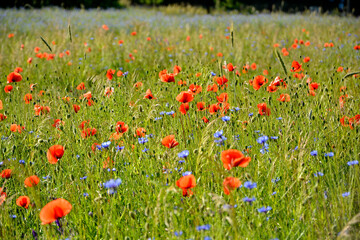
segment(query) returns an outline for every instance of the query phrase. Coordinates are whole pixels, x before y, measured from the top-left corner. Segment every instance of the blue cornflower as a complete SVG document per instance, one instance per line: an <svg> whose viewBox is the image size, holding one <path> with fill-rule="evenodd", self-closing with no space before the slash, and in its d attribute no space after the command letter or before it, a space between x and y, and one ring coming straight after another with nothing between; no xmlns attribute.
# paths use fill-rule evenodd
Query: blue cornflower
<svg viewBox="0 0 360 240"><path fill-rule="evenodd" d="M144 144L149 141L148 140L146 137L141 137L143 138L138 138L139 145L140 144Z"/></svg>
<svg viewBox="0 0 360 240"><path fill-rule="evenodd" d="M316 177L325 175L321 172L318 172L314 173L315 178Z"/></svg>
<svg viewBox="0 0 360 240"><path fill-rule="evenodd" d="M126 147L122 146L117 146L115 147L116 151L120 151L124 149Z"/></svg>
<svg viewBox="0 0 360 240"><path fill-rule="evenodd" d="M265 144L266 142L266 140L267 142L269 138L268 137L264 135L264 136L259 137L256 141L260 144Z"/></svg>
<svg viewBox="0 0 360 240"><path fill-rule="evenodd" d="M234 109L235 111L239 111L241 109L239 107L235 107Z"/></svg>
<svg viewBox="0 0 360 240"><path fill-rule="evenodd" d="M244 200L242 201L251 203L256 200L255 197L250 198L246 197L242 199Z"/></svg>
<svg viewBox="0 0 360 240"><path fill-rule="evenodd" d="M108 142L103 142L101 145L102 148L108 148L110 146L111 142L112 141L106 141Z"/></svg>
<svg viewBox="0 0 360 240"><path fill-rule="evenodd" d="M150 150L151 149L145 148L141 151L144 152L146 152Z"/></svg>
<svg viewBox="0 0 360 240"><path fill-rule="evenodd" d="M11 215L11 218L15 219L17 216L15 215Z"/></svg>
<svg viewBox="0 0 360 240"><path fill-rule="evenodd" d="M221 131L217 131L214 135L215 138L219 138L222 137L223 133L223 130L219 130Z"/></svg>
<svg viewBox="0 0 360 240"><path fill-rule="evenodd" d="M88 177L86 176L82 177L80 177L80 180L84 180Z"/></svg>
<svg viewBox="0 0 360 240"><path fill-rule="evenodd" d="M205 235L204 240L212 240L212 238L208 236L206 236Z"/></svg>
<svg viewBox="0 0 360 240"><path fill-rule="evenodd" d="M228 116L224 116L223 118L222 116L222 120L225 122L230 121L230 117Z"/></svg>
<svg viewBox="0 0 360 240"><path fill-rule="evenodd" d="M325 153L325 157L333 157L334 155L334 153L332 152L328 152L330 153Z"/></svg>
<svg viewBox="0 0 360 240"><path fill-rule="evenodd" d="M212 72L211 73L212 76L216 76L216 73Z"/></svg>
<svg viewBox="0 0 360 240"><path fill-rule="evenodd" d="M103 187L106 188L117 188L122 182L122 180L120 179L115 179L117 180L112 179L108 181L104 183L103 182Z"/></svg>
<svg viewBox="0 0 360 240"><path fill-rule="evenodd" d="M158 114L163 115L167 112L163 111L162 111Z"/></svg>
<svg viewBox="0 0 360 240"><path fill-rule="evenodd" d="M161 117L156 117L155 116L154 121L161 120L163 118Z"/></svg>
<svg viewBox="0 0 360 240"><path fill-rule="evenodd" d="M174 235L178 237L182 235L184 233L181 231L176 231L175 230Z"/></svg>
<svg viewBox="0 0 360 240"><path fill-rule="evenodd" d="M346 197L350 196L350 192L346 192L342 194L342 197Z"/></svg>
<svg viewBox="0 0 360 240"><path fill-rule="evenodd" d="M185 160L179 160L178 163L180 164L185 163Z"/></svg>
<svg viewBox="0 0 360 240"><path fill-rule="evenodd" d="M83 193L84 198L85 197L88 197L90 195L87 193Z"/></svg>
<svg viewBox="0 0 360 240"><path fill-rule="evenodd" d="M273 209L269 206L267 207L262 207L258 209L258 212L261 213L266 213L271 210Z"/></svg>
<svg viewBox="0 0 360 240"><path fill-rule="evenodd" d="M189 150L185 150L183 151L179 153L178 154L179 159L180 158L184 158L188 157L189 153Z"/></svg>
<svg viewBox="0 0 360 240"><path fill-rule="evenodd" d="M270 195L274 195L278 192L275 191Z"/></svg>
<svg viewBox="0 0 360 240"><path fill-rule="evenodd" d="M244 187L250 189L256 188L257 187L257 183L254 182L253 184L251 181L247 181L244 183Z"/></svg>
<svg viewBox="0 0 360 240"><path fill-rule="evenodd" d="M277 117L279 118L275 118L278 120L282 120L282 117Z"/></svg>
<svg viewBox="0 0 360 240"><path fill-rule="evenodd" d="M196 227L197 232L198 231L205 230L210 230L211 227L210 224L205 224L207 225L201 225Z"/></svg>
<svg viewBox="0 0 360 240"><path fill-rule="evenodd" d="M272 183L276 183L280 181L281 180L278 176L277 178L271 180Z"/></svg>
<svg viewBox="0 0 360 240"><path fill-rule="evenodd" d="M249 113L248 115L249 117L253 116L253 113Z"/></svg>
<svg viewBox="0 0 360 240"><path fill-rule="evenodd" d="M171 112L166 112L166 115L172 115L176 112L173 111L169 111Z"/></svg>
<svg viewBox="0 0 360 240"><path fill-rule="evenodd" d="M347 162L348 165L350 166L359 164L358 160L355 160ZM0 163L0 165L1 165L1 164Z"/></svg>
<svg viewBox="0 0 360 240"><path fill-rule="evenodd" d="M317 150L312 151L310 152L311 156L317 156L318 154Z"/></svg>
<svg viewBox="0 0 360 240"><path fill-rule="evenodd" d="M3 165L3 161L1 161L0 164L1 167Z"/></svg>
<svg viewBox="0 0 360 240"><path fill-rule="evenodd" d="M25 161L23 160L19 160L20 165L21 164L25 164Z"/></svg>
<svg viewBox="0 0 360 240"><path fill-rule="evenodd" d="M279 138L277 137L279 136L271 136L270 138L274 140Z"/></svg>
<svg viewBox="0 0 360 240"><path fill-rule="evenodd" d="M193 173L191 171L187 171L183 173L182 176L192 175L191 174Z"/></svg>

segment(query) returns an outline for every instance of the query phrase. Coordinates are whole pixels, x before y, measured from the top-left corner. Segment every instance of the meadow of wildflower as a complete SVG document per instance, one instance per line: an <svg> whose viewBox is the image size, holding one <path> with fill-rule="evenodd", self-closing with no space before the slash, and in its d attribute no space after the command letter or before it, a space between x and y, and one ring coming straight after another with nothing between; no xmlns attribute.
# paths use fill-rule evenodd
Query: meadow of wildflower
<svg viewBox="0 0 360 240"><path fill-rule="evenodd" d="M360 211L359 179L360 69L360 19L352 17L274 14L244 15L170 15L156 11L133 8L123 10L64 10L56 8L38 10L0 10L0 73L1 79L0 100L0 239L314 239L355 238L359 232L357 215Z"/></svg>

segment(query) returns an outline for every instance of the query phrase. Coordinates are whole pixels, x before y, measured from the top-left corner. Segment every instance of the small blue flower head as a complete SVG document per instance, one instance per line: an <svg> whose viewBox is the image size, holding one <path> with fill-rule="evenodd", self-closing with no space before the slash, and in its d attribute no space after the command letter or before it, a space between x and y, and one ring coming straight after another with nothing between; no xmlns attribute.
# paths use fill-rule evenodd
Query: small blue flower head
<svg viewBox="0 0 360 240"><path fill-rule="evenodd" d="M146 152L150 150L151 149L145 148L141 151L145 153Z"/></svg>
<svg viewBox="0 0 360 240"><path fill-rule="evenodd" d="M354 161L349 161L347 164L350 166L354 165L358 165L359 164L358 160L352 160ZM1 165L1 164L0 163L0 165Z"/></svg>
<svg viewBox="0 0 360 240"><path fill-rule="evenodd" d="M25 164L25 161L23 160L19 160L20 165L21 164Z"/></svg>
<svg viewBox="0 0 360 240"><path fill-rule="evenodd" d="M108 148L110 146L111 142L112 141L108 141L101 144L102 149L103 148Z"/></svg>
<svg viewBox="0 0 360 240"><path fill-rule="evenodd" d="M276 183L280 181L281 180L278 176L277 178L271 180L272 183Z"/></svg>
<svg viewBox="0 0 360 240"><path fill-rule="evenodd" d="M248 115L249 117L253 116L253 113L249 113Z"/></svg>
<svg viewBox="0 0 360 240"><path fill-rule="evenodd" d="M282 117L277 117L279 118L275 118L280 121L281 119L282 121Z"/></svg>
<svg viewBox="0 0 360 240"><path fill-rule="evenodd" d="M217 138L218 138L222 137L223 133L223 130L219 130L221 131L216 131L218 132L214 133L214 137Z"/></svg>
<svg viewBox="0 0 360 240"><path fill-rule="evenodd" d="M244 183L244 187L250 189L256 188L257 187L257 183L254 182L253 184L251 181L247 181Z"/></svg>
<svg viewBox="0 0 360 240"><path fill-rule="evenodd" d="M246 202L251 203L257 199L255 197L249 198L250 197L246 197L242 199L244 200L242 201Z"/></svg>
<svg viewBox="0 0 360 240"><path fill-rule="evenodd" d="M140 138L138 138L139 145L140 144L146 144L144 143L148 142L148 138L144 137Z"/></svg>
<svg viewBox="0 0 360 240"><path fill-rule="evenodd" d="M278 136L271 136L270 138L274 140L278 139Z"/></svg>
<svg viewBox="0 0 360 240"><path fill-rule="evenodd" d="M166 112L166 115L172 115L176 112L173 111L169 111L171 112Z"/></svg>
<svg viewBox="0 0 360 240"><path fill-rule="evenodd" d="M176 231L175 230L174 235L178 237L182 235L184 233L181 231Z"/></svg>
<svg viewBox="0 0 360 240"><path fill-rule="evenodd" d="M163 115L167 112L163 111L161 111L159 114L162 116Z"/></svg>
<svg viewBox="0 0 360 240"><path fill-rule="evenodd" d="M266 213L271 210L273 209L269 206L267 207L264 206L264 207L259 208L258 211L260 213Z"/></svg>
<svg viewBox="0 0 360 240"><path fill-rule="evenodd" d="M179 153L178 152L178 157L181 158L187 158L189 154L189 150L185 150L183 151Z"/></svg>
<svg viewBox="0 0 360 240"><path fill-rule="evenodd" d="M266 142L266 140L267 142L269 138L268 137L264 135L264 136L259 137L256 141L260 144L265 144Z"/></svg>
<svg viewBox="0 0 360 240"><path fill-rule="evenodd" d="M117 188L122 182L122 180L120 179L115 179L117 180L112 179L108 181L103 184L103 187L106 188Z"/></svg>
<svg viewBox="0 0 360 240"><path fill-rule="evenodd" d="M117 146L115 147L116 151L120 151L124 149L126 147L122 146Z"/></svg>
<svg viewBox="0 0 360 240"><path fill-rule="evenodd" d="M222 116L222 120L225 122L231 121L230 120L230 116L224 116L223 118Z"/></svg>
<svg viewBox="0 0 360 240"><path fill-rule="evenodd" d="M325 153L325 157L333 157L334 155L334 153L332 152L328 152L330 153Z"/></svg>
<svg viewBox="0 0 360 240"><path fill-rule="evenodd" d="M210 230L211 226L210 224L205 224L207 225L201 225L196 227L197 232L198 231L205 230Z"/></svg>
<svg viewBox="0 0 360 240"><path fill-rule="evenodd" d="M317 150L312 151L310 152L311 156L317 156L318 154Z"/></svg>
<svg viewBox="0 0 360 240"><path fill-rule="evenodd" d="M346 197L350 196L350 192L346 192L342 194L342 197Z"/></svg>
<svg viewBox="0 0 360 240"><path fill-rule="evenodd" d="M212 76L216 76L216 73L212 72L211 73Z"/></svg>
<svg viewBox="0 0 360 240"><path fill-rule="evenodd" d="M90 195L87 193L83 193L84 198L85 197L88 197Z"/></svg>
<svg viewBox="0 0 360 240"><path fill-rule="evenodd" d="M183 173L182 176L192 175L191 174L193 173L191 171L187 171Z"/></svg>
<svg viewBox="0 0 360 240"><path fill-rule="evenodd" d="M325 175L321 172L318 172L314 173L315 178L316 177Z"/></svg>

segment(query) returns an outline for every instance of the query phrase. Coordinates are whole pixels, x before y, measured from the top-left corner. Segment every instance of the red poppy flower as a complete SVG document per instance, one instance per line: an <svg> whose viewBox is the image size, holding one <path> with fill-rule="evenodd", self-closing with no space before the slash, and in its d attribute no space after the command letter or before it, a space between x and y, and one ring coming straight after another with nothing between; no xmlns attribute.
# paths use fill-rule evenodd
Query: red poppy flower
<svg viewBox="0 0 360 240"><path fill-rule="evenodd" d="M91 147L91 148L94 153L97 148L97 146L101 146L101 145L97 143L93 143Z"/></svg>
<svg viewBox="0 0 360 240"><path fill-rule="evenodd" d="M309 88L310 90L314 90L319 89L317 88L321 85L319 84L314 82L309 84Z"/></svg>
<svg viewBox="0 0 360 240"><path fill-rule="evenodd" d="M153 95L150 89L149 88L146 92L145 97L144 95L144 100L145 98L150 99L156 99Z"/></svg>
<svg viewBox="0 0 360 240"><path fill-rule="evenodd" d="M192 187L193 189L196 185L196 180L194 176L195 175L190 174L182 177L178 180L177 179L176 185L180 188L182 189L184 197L193 195L193 193L191 190Z"/></svg>
<svg viewBox="0 0 360 240"><path fill-rule="evenodd" d="M262 104L258 104L257 106L259 110L259 114L262 115L264 115L269 116L271 112L269 108L267 107L266 103L260 103Z"/></svg>
<svg viewBox="0 0 360 240"><path fill-rule="evenodd" d="M360 123L360 115L357 115L352 118L349 118L349 125L352 130L355 125L359 125Z"/></svg>
<svg viewBox="0 0 360 240"><path fill-rule="evenodd" d="M231 72L235 70L236 68L237 67L232 65L234 64L230 63L229 64L228 63L226 67L227 69L227 70Z"/></svg>
<svg viewBox="0 0 360 240"><path fill-rule="evenodd" d="M75 88L78 90L82 90L86 89L85 86L84 82L82 82Z"/></svg>
<svg viewBox="0 0 360 240"><path fill-rule="evenodd" d="M339 97L339 102L340 108L343 108L345 103L346 98L348 98L348 95L346 94Z"/></svg>
<svg viewBox="0 0 360 240"><path fill-rule="evenodd" d="M175 136L173 135L169 135L162 139L162 145L168 148L172 148L180 144L175 140Z"/></svg>
<svg viewBox="0 0 360 240"><path fill-rule="evenodd" d="M9 85L6 85L4 89L5 93L9 93L13 90L13 86Z"/></svg>
<svg viewBox="0 0 360 240"><path fill-rule="evenodd" d="M112 69L108 69L106 75L106 77L110 80L112 80L114 73L115 75L115 70Z"/></svg>
<svg viewBox="0 0 360 240"><path fill-rule="evenodd" d="M216 97L220 104L221 103L229 101L228 100L228 94L226 93L221 93L220 95Z"/></svg>
<svg viewBox="0 0 360 240"><path fill-rule="evenodd" d="M271 92L276 92L278 88L274 85L271 85L271 84L267 87L267 91L273 93Z"/></svg>
<svg viewBox="0 0 360 240"><path fill-rule="evenodd" d="M198 102L197 105L197 109L198 111L202 111L206 109L205 104L205 102Z"/></svg>
<svg viewBox="0 0 360 240"><path fill-rule="evenodd" d="M208 123L210 121L204 116L202 119L204 123Z"/></svg>
<svg viewBox="0 0 360 240"><path fill-rule="evenodd" d="M242 153L241 151L233 149L228 149L230 150L226 150L221 153L221 159L223 163L224 168L228 170L231 170L231 168L239 166L244 168L244 167L248 166L248 165L251 160L251 158L249 157L245 157Z"/></svg>
<svg viewBox="0 0 360 240"><path fill-rule="evenodd" d="M61 145L53 145L48 149L47 156L48 161L52 164L56 164L58 160L62 158L64 153L64 147Z"/></svg>
<svg viewBox="0 0 360 240"><path fill-rule="evenodd" d="M211 104L209 108L209 112L210 114L214 114L220 110L221 108L217 105L219 104Z"/></svg>
<svg viewBox="0 0 360 240"><path fill-rule="evenodd" d="M19 125L13 124L10 126L10 131L15 132L21 133L23 129L24 130L26 128Z"/></svg>
<svg viewBox="0 0 360 240"><path fill-rule="evenodd" d="M15 72L19 73L24 71L23 70L21 67L16 67L14 71Z"/></svg>
<svg viewBox="0 0 360 240"><path fill-rule="evenodd" d="M144 85L143 84L142 82L136 82L134 85L135 88L139 88Z"/></svg>
<svg viewBox="0 0 360 240"><path fill-rule="evenodd" d="M86 128L88 129L84 129L81 133L81 137L84 139L88 137L93 136L97 133L97 130L94 128Z"/></svg>
<svg viewBox="0 0 360 240"><path fill-rule="evenodd" d="M116 123L116 132L119 133L124 133L128 131L128 125L123 122L119 121Z"/></svg>
<svg viewBox="0 0 360 240"><path fill-rule="evenodd" d="M30 104L30 103L32 100L32 96L29 92L28 94L25 94L24 98L25 104Z"/></svg>
<svg viewBox="0 0 360 240"><path fill-rule="evenodd" d="M199 85L191 84L189 87L189 91L190 91L195 95L201 92L202 91L202 87Z"/></svg>
<svg viewBox="0 0 360 240"><path fill-rule="evenodd" d="M102 24L102 28L107 31L109 30L109 27L108 26L104 24L103 26Z"/></svg>
<svg viewBox="0 0 360 240"><path fill-rule="evenodd" d="M179 110L181 113L185 115L189 109L189 104L188 103L184 103L180 105Z"/></svg>
<svg viewBox="0 0 360 240"><path fill-rule="evenodd" d="M303 61L305 63L309 62L310 61L310 57L305 57Z"/></svg>
<svg viewBox="0 0 360 240"><path fill-rule="evenodd" d="M267 83L268 81L268 79L261 75L259 75L255 77L252 81L252 85L255 90L259 90L261 86Z"/></svg>
<svg viewBox="0 0 360 240"><path fill-rule="evenodd" d="M2 115L4 114L0 113L0 122L6 119L7 117L8 116Z"/></svg>
<svg viewBox="0 0 360 240"><path fill-rule="evenodd" d="M215 84L211 85L210 84L207 88L208 93L210 91L217 92L218 90L218 86Z"/></svg>
<svg viewBox="0 0 360 240"><path fill-rule="evenodd" d="M27 196L20 196L16 201L16 205L17 205L21 207L23 207L27 209L30 203L30 198Z"/></svg>
<svg viewBox="0 0 360 240"><path fill-rule="evenodd" d="M41 209L40 214L40 218L42 222L43 225L51 223L62 217L66 216L71 211L72 207L72 206L67 200L60 198L57 199L52 201L47 204Z"/></svg>
<svg viewBox="0 0 360 240"><path fill-rule="evenodd" d="M12 170L10 169L4 169L0 174L1 177L7 179L11 177Z"/></svg>
<svg viewBox="0 0 360 240"><path fill-rule="evenodd" d="M39 183L40 179L35 175L31 176L25 179L24 183L27 187L31 187L35 186Z"/></svg>
<svg viewBox="0 0 360 240"><path fill-rule="evenodd" d="M173 71L176 76L179 72L181 72L181 67L176 65L175 64Z"/></svg>
<svg viewBox="0 0 360 240"><path fill-rule="evenodd" d="M231 193L229 192L240 187L241 185L241 183L239 179L234 177L228 177L224 179L223 184L223 189L225 194L228 195Z"/></svg>
<svg viewBox="0 0 360 240"><path fill-rule="evenodd" d="M228 79L224 76L220 77L215 77L215 80L219 86L227 85Z"/></svg>
<svg viewBox="0 0 360 240"><path fill-rule="evenodd" d="M302 68L300 67L302 67L298 62L294 60L292 63L291 70L289 71L294 72L302 71Z"/></svg>
<svg viewBox="0 0 360 240"><path fill-rule="evenodd" d="M89 120L85 120L84 122L83 120L79 126L80 129L84 130L86 125L87 127L89 124Z"/></svg>
<svg viewBox="0 0 360 240"><path fill-rule="evenodd" d="M277 100L281 101L282 102L290 102L290 95L286 94L280 94L279 98Z"/></svg>
<svg viewBox="0 0 360 240"><path fill-rule="evenodd" d="M34 108L35 114L36 116L40 116L42 114L46 114L50 112L50 107L46 106L41 106L36 104L35 106L34 104Z"/></svg>
<svg viewBox="0 0 360 240"><path fill-rule="evenodd" d="M22 76L17 72L14 72L10 73L7 77L7 83L18 82L20 82L22 80Z"/></svg>
<svg viewBox="0 0 360 240"><path fill-rule="evenodd" d="M252 70L256 70L257 66L256 63L252 63L250 67L251 67Z"/></svg>
<svg viewBox="0 0 360 240"><path fill-rule="evenodd" d="M145 137L146 131L144 128L137 128L136 131L136 135L140 137Z"/></svg>
<svg viewBox="0 0 360 240"><path fill-rule="evenodd" d="M194 97L193 94L187 91L184 91L180 93L176 98L177 101L184 103L188 103L192 101L193 101Z"/></svg>
<svg viewBox="0 0 360 240"><path fill-rule="evenodd" d="M75 105L74 103L73 108L76 114L77 112L78 114L79 109L80 111L80 106L79 105Z"/></svg>

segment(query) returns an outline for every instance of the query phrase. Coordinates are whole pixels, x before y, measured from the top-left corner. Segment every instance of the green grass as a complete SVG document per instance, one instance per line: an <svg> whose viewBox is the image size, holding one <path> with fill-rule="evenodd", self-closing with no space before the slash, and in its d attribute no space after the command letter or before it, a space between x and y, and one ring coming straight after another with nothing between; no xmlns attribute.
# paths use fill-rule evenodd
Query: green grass
<svg viewBox="0 0 360 240"><path fill-rule="evenodd" d="M0 178L0 183L7 195L6 201L0 206L0 237L4 239L31 239L33 229L41 239L145 239L202 239L206 236L216 239L334 239L352 217L359 213L359 165L348 166L347 162L360 159L359 125L351 129L340 124L340 117L359 115L359 75L344 77L347 73L359 71L360 52L352 48L360 42L359 19L324 16L274 14L270 15L166 16L151 10L131 9L124 10L92 11L51 9L35 10L0 10L0 77L0 99L3 103L2 113L8 117L0 123L1 170L12 169L12 176L7 180ZM59 232L55 223L42 225L39 217L40 209L55 198L64 198L74 206L70 213L61 219L63 234ZM223 122L220 114L211 115L208 111L196 112L196 103L202 101L208 105L217 103L216 96L223 92L228 92L230 108L240 107L239 111L227 111L230 122ZM247 167L225 170L219 154L226 149L248 150L251 161ZM191 82L202 86L202 92L195 96L187 115L181 115L176 97L182 91L187 91ZM117 141L113 141L108 149L92 152L91 145L108 141L119 120L128 124L129 130ZM182 191L175 184L185 171L191 171L196 178L196 186L192 197L182 197ZM224 194L222 182L228 176L238 177L242 183L248 181L257 182L257 187L251 190L244 187L232 191L230 196ZM214 83L211 72L228 77L230 86L215 93L206 91L207 86ZM17 67L23 67L23 81L10 84L15 87L11 93L5 93L6 76ZM56 144L64 145L65 153L56 165L49 164L46 154L49 147ZM165 68L170 72L176 64L183 69L175 78L175 83L160 82L159 72ZM269 82L256 91L249 84L249 79L262 74L265 69L269 71ZM89 127L98 129L96 135L83 140L79 126L83 120L90 120ZM123 181L115 194L109 194L100 184L117 177ZM288 87L269 94L265 89L278 76L285 79ZM154 135L146 144L139 144L134 131L141 126ZM290 48L295 39L309 41L311 45L289 50L289 56L282 56L281 47ZM294 78L290 70L293 59L302 64L304 78L300 80ZM268 139L269 151L263 154L257 140L260 135L277 136L277 140ZM172 133L180 144L171 150L162 146L161 140ZM24 188L24 179L32 175L38 175L41 181L35 188ZM108 68L129 72L126 76L116 77L110 81L105 77ZM37 59L34 47L40 47L40 52L56 53L54 60ZM22 195L30 196L31 204L27 210L14 203ZM50 114L35 116L34 104L51 107ZM221 129L227 139L223 146L217 146L213 134ZM256 105L265 102L271 110L270 116L260 116ZM314 96L309 96L308 77L321 85ZM343 110L339 107L340 86L346 86L347 97ZM242 76L221 69L224 62L235 64ZM81 96L88 91L92 92L93 106L89 107ZM103 170L103 163L109 156L116 171ZM21 134L10 132L10 125L14 123L25 127ZM257 63L257 68L245 74L241 72L243 65ZM191 153L181 165L177 154L186 149ZM142 99L147 89L151 89L157 100ZM281 93L290 95L292 101L282 103L277 100ZM61 130L53 128L54 119L62 119L65 123ZM114 94L108 98L104 96L105 87L114 87ZM31 104L25 104L23 97L30 92L33 97ZM271 205L272 210L267 213L259 213L258 208ZM245 196L257 198L252 205L242 201ZM196 226L210 224L210 230L197 231ZM233 41L225 36L233 23ZM73 103L82 106L77 115L72 107ZM163 112L176 111L175 117L159 114ZM325 42L333 42L335 47L323 48ZM70 50L70 54L59 59L59 53ZM144 85L136 90L133 85L140 80ZM86 90L75 89L81 82L85 83ZM280 44L277 57L273 46L276 42ZM178 80L185 80L188 86L178 86ZM312 150L318 150L318 157L309 155ZM201 119L205 116L211 121L207 125ZM121 151L115 151L118 144L126 148ZM327 152L334 152L334 157L324 157ZM174 231L184 232L180 237L175 237ZM66 96L70 97L70 104L61 99ZM108 32L101 28L104 23L109 27ZM339 66L345 67L343 72L336 72ZM310 57L310 62L302 63L306 56ZM344 192L350 192L349 197L341 197ZM127 62L130 53L136 58ZM29 57L33 58L32 64L26 63ZM46 91L42 97L38 95L40 90ZM37 84L31 93L30 84ZM121 47L118 43L119 39L125 41ZM324 176L313 176L320 171ZM14 37L8 38L8 33L14 33ZM163 166L168 169L167 175L163 171ZM271 180L280 178L276 184ZM216 56L220 51L224 57ZM237 207L226 208L227 204ZM145 147L151 150L143 153Z"/></svg>

